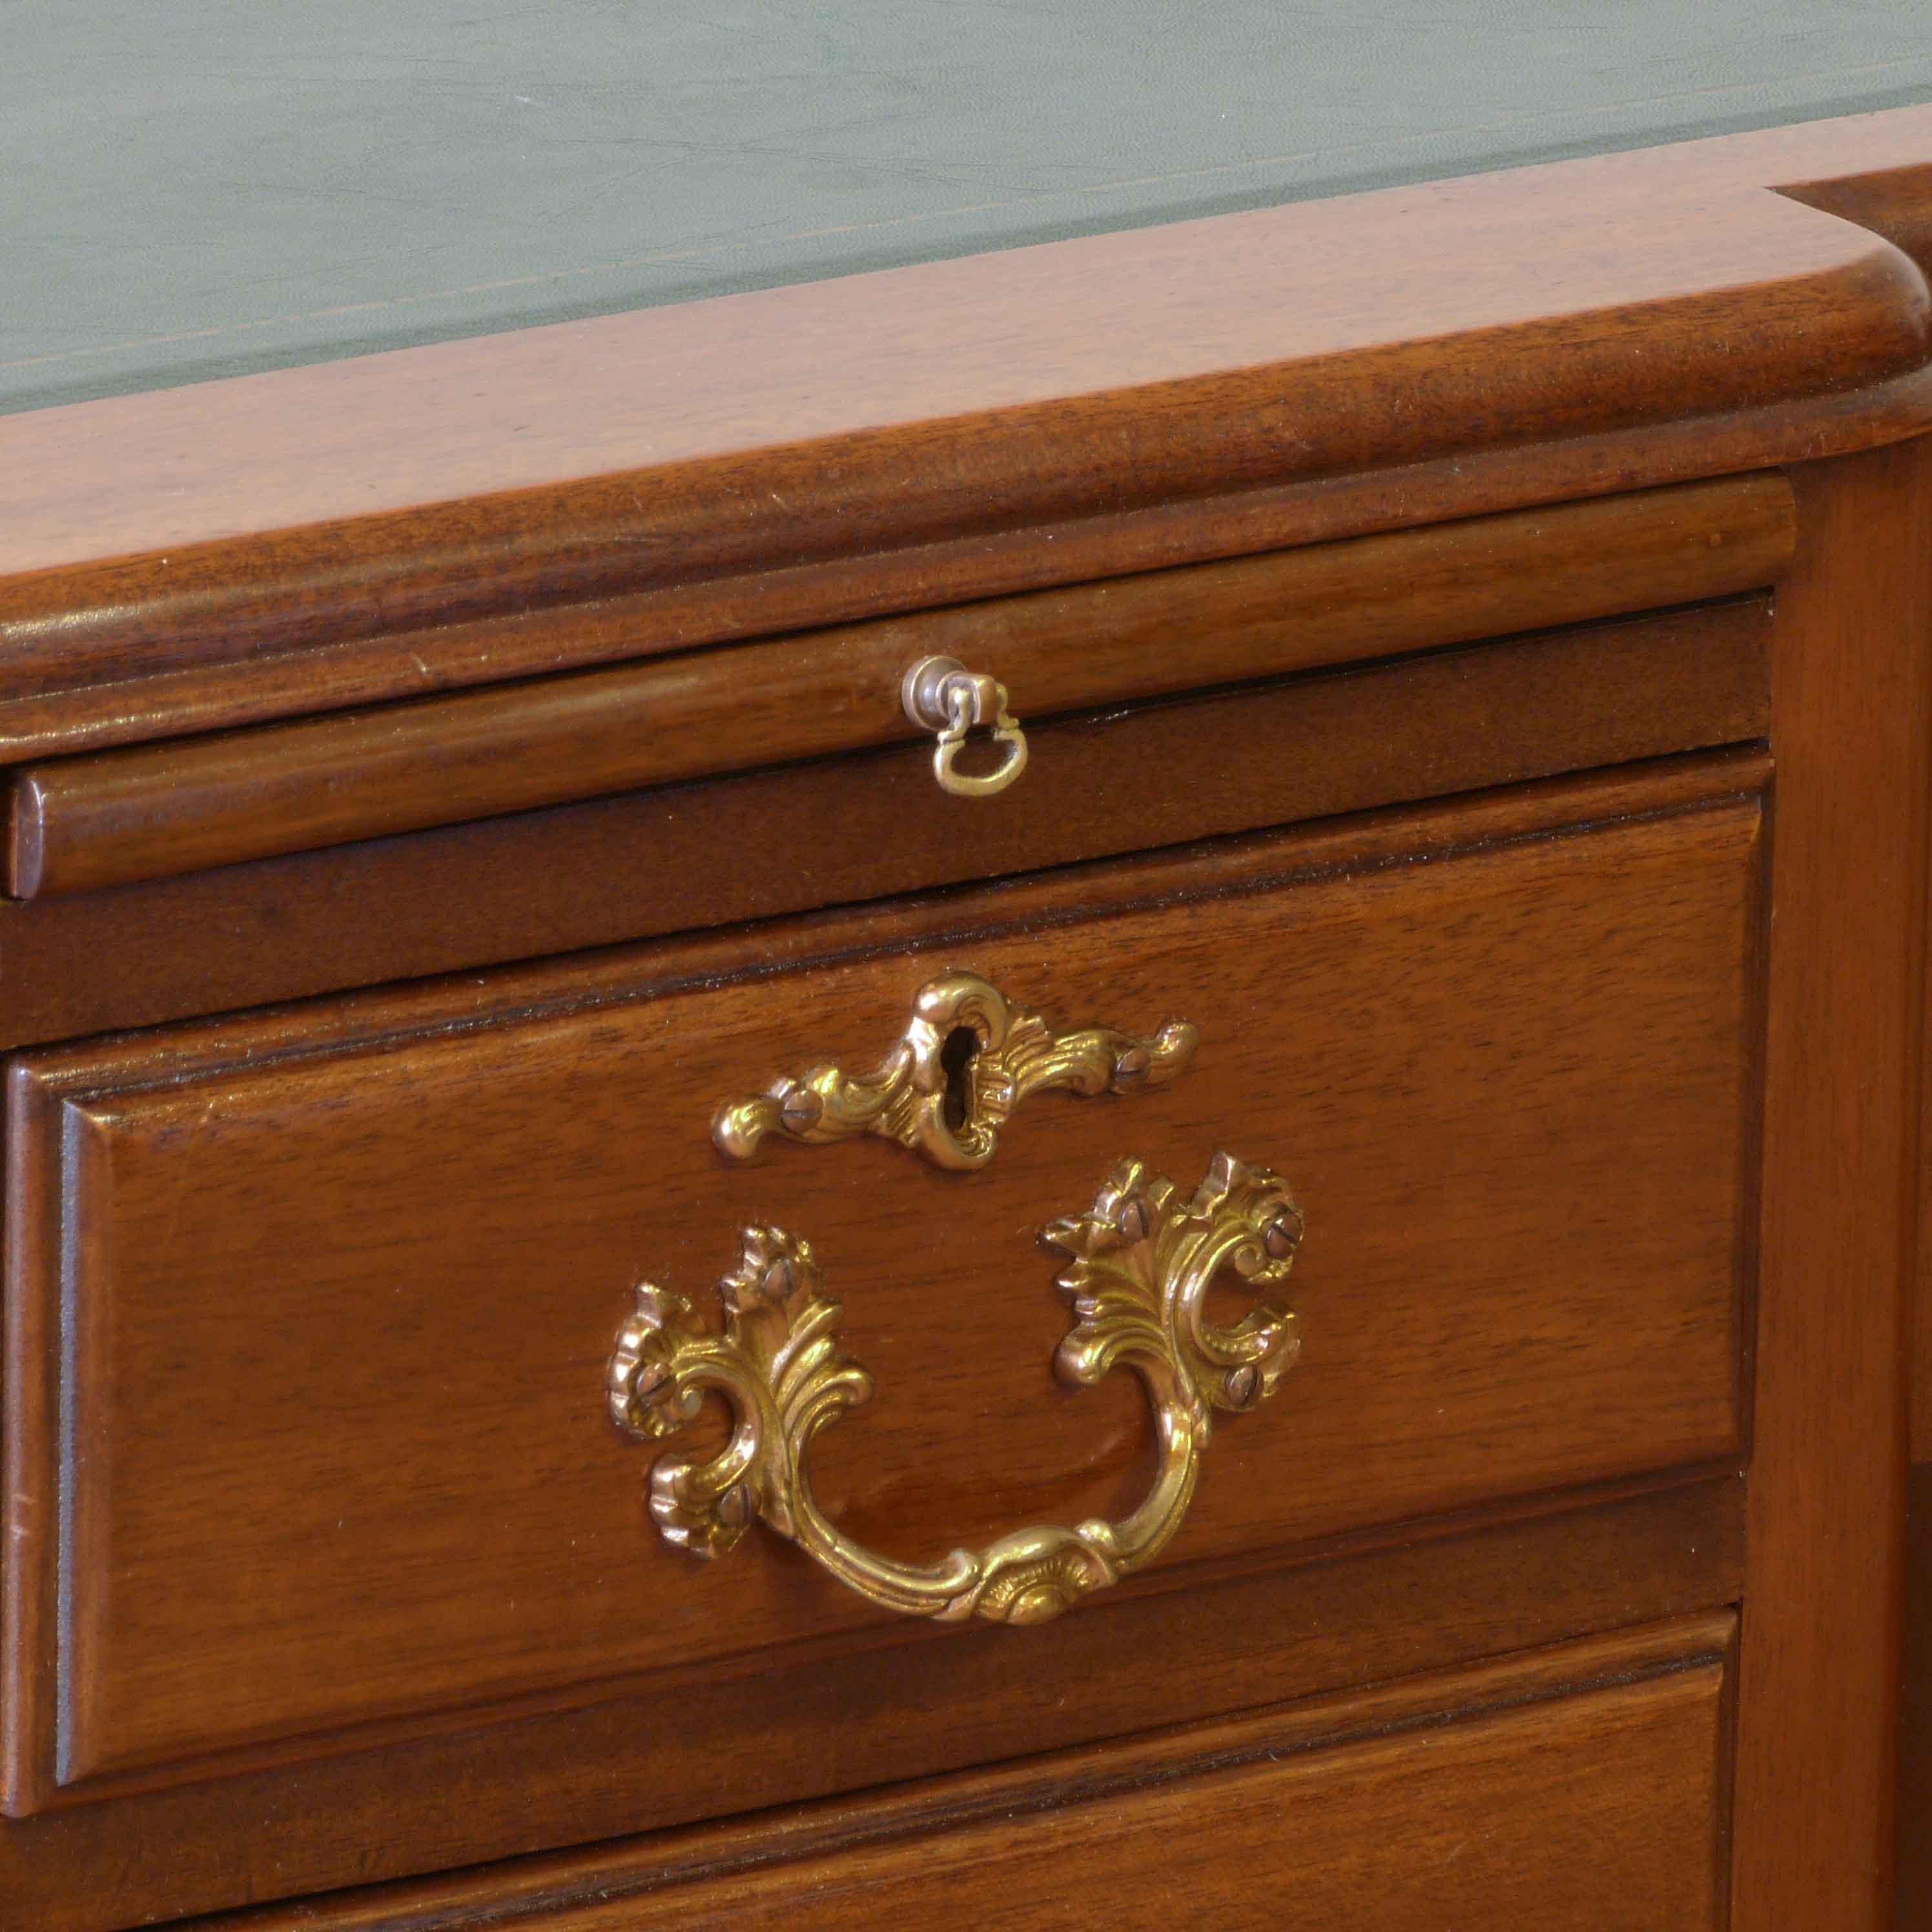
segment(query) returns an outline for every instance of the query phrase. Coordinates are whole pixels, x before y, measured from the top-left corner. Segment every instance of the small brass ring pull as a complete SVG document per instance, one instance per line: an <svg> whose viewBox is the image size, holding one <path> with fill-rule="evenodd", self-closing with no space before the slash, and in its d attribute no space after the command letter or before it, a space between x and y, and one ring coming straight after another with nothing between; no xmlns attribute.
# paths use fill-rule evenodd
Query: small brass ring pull
<svg viewBox="0 0 1932 1932"><path fill-rule="evenodd" d="M1283 1294L1304 1224L1288 1189L1277 1176L1217 1153L1191 1203L1178 1207L1174 1184L1130 1159L1117 1165L1089 1210L1048 1227L1043 1243L1071 1260L1057 1285L1072 1298L1076 1318L1054 1360L1063 1381L1090 1387L1118 1365L1135 1369L1151 1403L1157 1448L1157 1474L1146 1498L1124 1518L1025 1528L934 1564L907 1564L850 1540L820 1512L805 1467L815 1436L871 1394L871 1377L842 1351L839 1303L821 1294L820 1274L807 1243L773 1227L746 1228L739 1262L718 1284L724 1328L711 1331L683 1298L644 1283L608 1365L608 1403L619 1427L644 1440L670 1438L695 1417L707 1390L724 1398L735 1424L726 1447L713 1456L661 1454L650 1473L649 1508L666 1540L707 1558L731 1550L755 1517L793 1541L838 1580L870 1600L909 1615L1024 1624L1042 1622L1150 1561L1174 1534L1192 1499L1214 1411L1244 1412L1269 1396L1298 1352L1294 1316ZM1203 1315L1208 1285L1228 1268L1256 1293L1255 1309L1232 1328L1212 1327Z"/></svg>
<svg viewBox="0 0 1932 1932"><path fill-rule="evenodd" d="M996 1150L1001 1128L1021 1102L1034 1092L1058 1089L1088 1096L1122 1095L1163 1085L1189 1064L1198 1039L1192 1024L1172 1019L1145 1038L1101 1026L1057 1034L1037 1012L1009 1000L994 985L973 974L952 971L926 982L915 994L910 1022L880 1065L862 1076L824 1064L778 1080L765 1092L726 1102L714 1118L712 1136L719 1151L731 1160L750 1159L768 1132L808 1144L825 1144L868 1134L896 1141L943 1168L963 1172L984 1166Z"/></svg>
<svg viewBox="0 0 1932 1932"><path fill-rule="evenodd" d="M938 734L933 769L940 788L955 796L982 798L1000 792L1018 778L1028 764L1028 746L1022 729L1009 712L1006 689L988 675L969 672L956 659L931 656L911 665L902 682L902 701L907 716L914 724ZM989 727L993 740L1004 748L1002 761L994 770L980 776L958 772L956 761L971 730Z"/></svg>

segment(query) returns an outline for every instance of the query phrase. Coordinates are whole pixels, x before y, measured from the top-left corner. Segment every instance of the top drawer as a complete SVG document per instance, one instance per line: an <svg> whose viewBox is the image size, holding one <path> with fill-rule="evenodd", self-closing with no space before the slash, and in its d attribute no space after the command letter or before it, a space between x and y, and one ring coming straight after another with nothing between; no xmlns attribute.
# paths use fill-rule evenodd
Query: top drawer
<svg viewBox="0 0 1932 1932"><path fill-rule="evenodd" d="M14 898L0 898L0 952L8 964L0 1046L16 1045L889 896L1766 736L1768 730L1768 596L1743 594L1780 572L1792 544L1790 492L1780 478L1681 488L1155 574L362 713L30 764L12 794ZM990 798L947 796L900 704L908 666L942 651L1004 682L1032 751L1019 781Z"/></svg>
<svg viewBox="0 0 1932 1932"><path fill-rule="evenodd" d="M1793 499L1781 476L1680 487L1112 580L745 646L269 728L27 764L12 780L6 890L20 898L85 891L790 760L878 748L946 724L944 706L916 720L903 691L908 669L938 656L1003 686L1023 727L1054 715L1761 589L1780 575L1794 544Z"/></svg>

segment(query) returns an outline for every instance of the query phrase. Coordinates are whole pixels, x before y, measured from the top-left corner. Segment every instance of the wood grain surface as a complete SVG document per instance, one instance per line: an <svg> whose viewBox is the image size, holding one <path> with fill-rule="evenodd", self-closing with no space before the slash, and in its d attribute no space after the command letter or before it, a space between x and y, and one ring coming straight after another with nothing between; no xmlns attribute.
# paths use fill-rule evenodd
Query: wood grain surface
<svg viewBox="0 0 1932 1932"><path fill-rule="evenodd" d="M657 1542L637 1505L647 1456L616 1443L601 1406L601 1361L640 1274L695 1294L729 1262L742 1222L771 1219L813 1240L880 1389L872 1412L820 1445L815 1488L848 1533L908 1556L935 1555L1028 1521L1117 1512L1142 1483L1142 1404L1124 1383L1065 1400L1046 1366L1060 1327L1036 1231L1082 1204L1127 1151L1192 1184L1217 1147L1287 1171L1316 1228L1298 1277L1317 1336L1287 1398L1222 1432L1186 1529L1149 1588L1168 1587L1190 1561L1251 1561L1309 1539L1540 1490L1726 1459L1738 1450L1756 957L1758 812L1748 800L1457 861L1275 890L1252 857L1245 892L946 947L656 998L648 965L614 1004L460 1031L447 1005L416 1042L329 1042L330 1027L240 1026L238 1051L194 1066L188 1037L20 1063L11 1131L15 1492L49 1493L57 1428L76 1471L60 1548L22 1529L14 1598L16 1804L64 1784L376 1722L556 1693L616 1677L830 1636L912 1637L765 1538L702 1568ZM1207 1042L1187 1078L1132 1103L1037 1102L971 1190L879 1142L722 1165L706 1133L716 1105L820 1058L869 1066L904 1024L914 987L948 964L972 967L1068 1025L1194 1019ZM59 1742L40 1660L58 1614ZM58 1352L68 1394L49 1409ZM862 920L842 947L879 944Z"/></svg>
<svg viewBox="0 0 1932 1932"><path fill-rule="evenodd" d="M1910 1450L1915 1462L1932 1462L1932 962L1929 962L1925 992L1927 1009L1923 1024L1923 1061L1919 1116L1921 1179L1918 1256L1907 1318L1910 1365ZM1932 800L1927 801L1927 809L1932 813Z"/></svg>
<svg viewBox="0 0 1932 1932"><path fill-rule="evenodd" d="M1768 601L1759 598L1047 722L1035 728L1025 780L992 800L960 800L938 792L924 750L866 754L541 811L89 894L0 902L0 1044L19 1045L286 998L1041 870L1263 827L1764 736L1769 724ZM1449 807L1444 826L1568 812L1558 789ZM1582 782L1606 815L1665 780L1641 766ZM1760 755L1742 752L1732 770L1738 789L1756 784ZM1091 891L1111 892L1109 866L1084 873Z"/></svg>
<svg viewBox="0 0 1932 1932"><path fill-rule="evenodd" d="M1049 592L776 641L245 732L28 765L10 781L8 890L18 897L83 890L729 771L919 739L900 699L906 669L928 655L949 655L1001 680L1024 722L1068 712L1742 592L1773 583L1790 557L1794 520L1789 484L1766 476L1486 518Z"/></svg>
<svg viewBox="0 0 1932 1932"><path fill-rule="evenodd" d="M22 704L12 735L193 730L1466 514L1755 468L1912 434L1932 412L1924 274L1884 232L1918 244L1932 109L1241 214L10 418L0 431L0 698ZM1834 185L1883 176L1885 188L1841 202L1881 233L1828 211ZM1813 206L1768 190L1798 182Z"/></svg>
<svg viewBox="0 0 1932 1932"><path fill-rule="evenodd" d="M80 750L1066 586L1800 460L1798 563L1779 590L1770 731L1776 838L1763 841L1750 753L42 1054L10 1075L2 1923L85 1932L674 1826L1736 1600L1735 1486L1751 1454L1730 1880L1744 1932L1872 1932L1886 1922L1903 1592L1907 1288L1916 1214L1927 800L1932 794L1931 110L13 419L0 431L0 743ZM1242 719L1318 730L1316 680L1048 724L1025 802L969 854L914 806L926 780L915 748L588 803L0 908L4 1010L22 1041L1094 858L1764 730L1760 662L1742 652L1618 690L1614 652L1591 658L1576 708L1470 671L1459 725L1284 773L1280 741L1235 748ZM811 1220L860 1352L880 1373L820 1485L844 1522L884 1545L919 1524L941 1542L1106 1506L1136 1476L1138 1409L1125 1389L1061 1401L1046 1378L1054 1304L1024 1234L1131 1146L1192 1181L1208 1148L1236 1130L1289 1172L1318 1232L1298 1280L1312 1342L1270 1410L1222 1432L1169 1567L1048 1631L936 1633L856 1618L789 1551L755 1539L694 1580L651 1539L637 1502L645 1458L606 1437L578 1394L640 1271L700 1288L767 1204ZM1722 1842L1715 1665L1422 1733L1338 1745L1354 1828L1303 1861L1339 1886L1349 1844L1379 1829L1446 1862L1415 1868L1490 1922L1706 1922L1723 1882L1688 1850ZM963 1214L935 1177L778 1149L738 1175L706 1167L662 1124L821 1052L863 1057L916 958L1010 961L1025 998L1148 1024L1187 1013L1241 1042L1138 1108L1068 1102L1020 1120L998 1168L1002 1225ZM1241 1844L1318 1820L1313 1760L1176 1767L1125 1801L1157 1838L1238 1790ZM794 1843L909 1917L905 1846ZM784 1910L788 1878L680 1868L687 1905ZM1607 1888L1566 1783L1592 1763L1630 1850ZM1044 1872L1024 1819L955 1820L962 1884L977 1852ZM1090 1834L1094 1896L1141 1855ZM658 1882L662 1848L639 1847L632 1888Z"/></svg>
<svg viewBox="0 0 1932 1932"><path fill-rule="evenodd" d="M1899 1763L1899 1793L1893 1932L1932 1932L1932 1460L1916 1462L1911 1473L1909 1498L1906 1594Z"/></svg>
<svg viewBox="0 0 1932 1932"><path fill-rule="evenodd" d="M458 1932L480 1906L542 1932L604 1932L674 1924L991 1924L1028 1927L1143 1924L1212 1910L1216 1923L1272 1928L1292 1912L1324 1924L1419 1928L1466 1924L1685 1929L1722 1923L1720 1846L1726 1806L1720 1701L1732 1619L1722 1616L1646 1630L1234 1720L930 1783L848 1802L676 1834L496 1879L494 1893L464 1878L226 1920L236 1932Z"/></svg>
<svg viewBox="0 0 1932 1932"><path fill-rule="evenodd" d="M1725 1776L1720 1761L1721 1667L1714 1664L1666 1678L1347 1746L1315 1756L1284 1758L1263 1748L1245 1763L1058 1812L981 1822L930 1838L810 1862L801 1868L698 1884L641 1910L582 1909L554 1921L560 1932L659 1926L721 1929L938 1927L963 1912L990 1932L1210 1916L1217 1926L1273 1932L1290 1909L1331 1925L1361 1924L1430 1932L1446 1922L1643 1932L1721 1925L1717 1860Z"/></svg>
<svg viewBox="0 0 1932 1932"><path fill-rule="evenodd" d="M1908 1292L1918 1244L1918 1076L1922 1028L1926 805L1932 781L1932 452L1924 441L1799 472L1801 558L1778 601L1772 696L1776 778L1762 1226L1749 1570L1740 1665L1736 1864L1738 1924L1754 1932L1875 1932L1888 1916L1906 1481Z"/></svg>
<svg viewBox="0 0 1932 1932"><path fill-rule="evenodd" d="M934 1708L965 1714L989 1760L1032 1754L1394 1678L1736 1602L1742 1576L1743 1484L1737 1475L1553 1505L1551 1499L1313 1547L1304 1562L1150 1597L1120 1592L1013 1645L1010 1632L980 1625L946 1642L815 1656L808 1669L659 1673L596 1703L441 1730L410 1742L370 1741L343 1754L0 1821L0 1913L35 1932L92 1932L426 1871L446 1874L410 1885L401 1921L434 1907L453 1928L520 1903L631 1891L657 1875L688 1871L684 1840L622 1836L688 1820L752 1813L727 1836L755 1856L811 1839L812 1820L758 1809L948 1770L958 1756ZM298 1919L356 1923L359 1904L306 1901Z"/></svg>

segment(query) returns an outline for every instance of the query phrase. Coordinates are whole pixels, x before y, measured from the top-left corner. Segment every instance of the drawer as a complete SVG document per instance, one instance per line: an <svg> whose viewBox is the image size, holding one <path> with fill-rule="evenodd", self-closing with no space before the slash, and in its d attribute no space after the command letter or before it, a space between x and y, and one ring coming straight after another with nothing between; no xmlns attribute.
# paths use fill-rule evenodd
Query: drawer
<svg viewBox="0 0 1932 1932"><path fill-rule="evenodd" d="M1770 587L1790 563L1796 526L1790 484L1776 476L1734 478L1161 570L714 649L673 652L600 616L603 646L640 654L638 662L220 733L196 710L166 721L116 694L102 728L165 730L160 740L56 757L72 736L9 736L0 698L8 821L0 860L0 951L9 963L0 1047L13 1047L898 895L1761 739L1769 731ZM908 669L938 655L1000 681L1029 750L1016 781L992 795L950 795L936 780L939 746L903 704ZM966 748L962 770L1014 749Z"/></svg>
<svg viewBox="0 0 1932 1932"><path fill-rule="evenodd" d="M1148 1926L1178 1916L1269 1932L1284 1923L1348 1928L1562 1927L1572 1932L1705 1932L1723 1923L1729 1784L1725 1736L1735 1620L1727 1614L1636 1631L1460 1670L842 1801L248 1916L236 1932L399 1932L508 1920L533 1932L652 1932L658 1927Z"/></svg>
<svg viewBox="0 0 1932 1932"><path fill-rule="evenodd" d="M1287 1923L1340 1928L1540 1927L1588 1932L1694 1932L1719 1926L1724 1772L1720 1757L1722 1660L1714 1658L1579 1694L1557 1697L1524 1669L1439 1688L1463 1705L1417 1721L1415 1696L1329 1717L1384 1734L1312 1750L1277 1716L1227 1726L1138 1786L1048 1808L1027 1809L797 1864L682 1886L548 1921L574 1932L616 1928L903 1928L946 1922L990 1928L1153 1925L1173 1916L1265 1932Z"/></svg>
<svg viewBox="0 0 1932 1932"><path fill-rule="evenodd" d="M999 718L1024 740L1005 704L1034 720L1762 590L1783 574L1795 544L1795 506L1788 482L1772 474L1669 488L1163 570L669 658L613 614L574 614L555 656L648 653L640 663L171 742L199 721L162 712L131 726L124 704L89 728L69 717L67 741L144 730L164 741L28 764L8 776L4 888L20 898L79 892L681 781L927 738L950 718L944 699L912 701L908 668L942 658L1001 680ZM1670 709L1682 715L1718 689L1684 666ZM33 743L0 701L0 754L16 764Z"/></svg>
<svg viewBox="0 0 1932 1932"><path fill-rule="evenodd" d="M1760 765L1742 755L1268 838L1004 889L18 1058L9 1089L8 1459L17 1524L7 1628L10 1802L17 1814L501 1724L639 1691L657 1715L581 1770L638 1826L772 1796L752 1778L694 1800L674 1758L723 1754L747 1706L808 1719L823 1672L842 1658L896 1658L830 1740L785 1770L810 1790L974 1761L1015 1748L1005 1693L1055 1655L1056 1631L1180 1594L1187 1604L1400 1527L1726 1466L1740 1456L1760 880ZM1264 1402L1216 1418L1177 1533L1154 1560L1043 1631L944 1628L868 1601L762 1524L710 1563L667 1543L643 1503L655 1456L613 1429L604 1382L641 1279L686 1295L707 1324L748 1222L808 1239L877 1394L812 1445L812 1487L842 1538L919 1562L1030 1523L1121 1517L1152 1482L1148 1400L1128 1372L1070 1390L1049 1367L1070 1316L1040 1231L1088 1208L1123 1159L1173 1177L1184 1202L1222 1150L1286 1176L1306 1231L1288 1285L1302 1354ZM1110 1094L1030 1094L976 1174L947 1171L890 1138L803 1145L776 1129L749 1160L724 1159L710 1131L717 1107L820 1060L869 1070L904 1030L921 986L964 969L1063 1028L1193 1026L1192 1059ZM1154 1658L1089 1636L1094 1693L1055 1715L1028 1690L1019 1720L1037 1747L1118 1727L1123 1705L1158 1720L1252 1700L1239 1682L1148 1684ZM942 1725L920 1697L948 1671L956 1708ZM1595 1578L1606 1616L1627 1600L1623 1579Z"/></svg>
<svg viewBox="0 0 1932 1932"><path fill-rule="evenodd" d="M1130 1746L1112 1772L1118 1790L1048 1808L1022 1809L870 1848L684 1886L550 1922L579 1932L611 1928L899 1928L933 1924L932 1900L944 1897L945 1920L992 1928L1144 1925L1177 1915L1264 1932L1289 1922L1340 1928L1559 1927L1579 1932L1689 1932L1720 1924L1721 1836L1726 1777L1721 1757L1722 1656L1660 1662L1633 1643L1591 1655L1495 1670L1456 1683L1416 1687L1327 1712L1262 1716L1174 1744L1143 1768ZM1601 1670L1614 1656L1635 1680L1554 1696L1550 1680L1563 1670ZM1357 1741L1311 1749L1322 1719ZM1417 1706L1432 1690L1449 1706L1424 1714Z"/></svg>

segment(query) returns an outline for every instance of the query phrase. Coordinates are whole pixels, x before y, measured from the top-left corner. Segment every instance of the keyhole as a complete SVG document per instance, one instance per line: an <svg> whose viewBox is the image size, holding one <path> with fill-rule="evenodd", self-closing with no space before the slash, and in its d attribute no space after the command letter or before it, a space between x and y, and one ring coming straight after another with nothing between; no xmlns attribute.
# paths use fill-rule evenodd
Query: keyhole
<svg viewBox="0 0 1932 1932"><path fill-rule="evenodd" d="M962 1025L951 1030L941 1046L940 1059L945 1079L943 1114L947 1129L956 1134L968 1124L972 1113L971 1068L981 1044L976 1030Z"/></svg>

